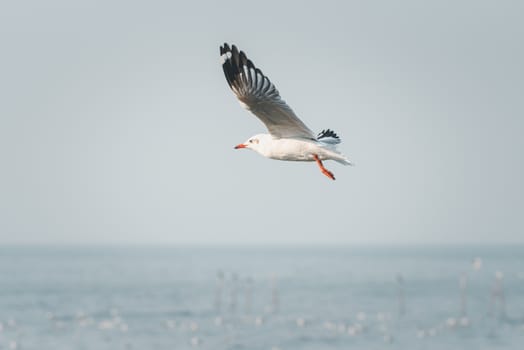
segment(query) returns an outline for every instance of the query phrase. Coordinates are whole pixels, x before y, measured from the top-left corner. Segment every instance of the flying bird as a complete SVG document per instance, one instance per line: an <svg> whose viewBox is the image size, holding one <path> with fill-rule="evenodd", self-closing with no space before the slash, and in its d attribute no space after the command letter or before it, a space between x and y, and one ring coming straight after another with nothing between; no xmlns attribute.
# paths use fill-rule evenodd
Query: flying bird
<svg viewBox="0 0 524 350"><path fill-rule="evenodd" d="M333 160L345 165L351 165L350 161L337 150L337 146L341 141L338 135L333 131L329 129L322 130L317 136L301 121L281 97L277 89L267 76L249 60L243 51L239 51L235 45L229 46L226 42L220 49L221 61L226 80L242 106L251 112L263 122L270 134L258 134L251 137L247 141L236 146L235 149L247 148L255 151L265 157L278 160L295 161L315 161L323 174L335 181L333 173L324 167L322 160Z"/></svg>

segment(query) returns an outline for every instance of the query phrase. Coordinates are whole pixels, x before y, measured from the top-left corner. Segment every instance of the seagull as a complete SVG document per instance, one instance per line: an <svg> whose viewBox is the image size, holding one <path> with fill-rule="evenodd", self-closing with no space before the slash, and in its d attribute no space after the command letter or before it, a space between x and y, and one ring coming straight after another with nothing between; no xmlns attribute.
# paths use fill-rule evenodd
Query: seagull
<svg viewBox="0 0 524 350"><path fill-rule="evenodd" d="M220 56L223 69L227 82L242 106L259 118L268 130L270 134L258 134L253 136L246 141L234 147L236 149L244 148L253 150L265 157L272 159L290 161L315 161L323 174L335 181L333 173L324 167L322 160L333 160L344 165L352 164L344 155L337 150L337 146L341 141L338 135L333 131L329 129L322 130L317 136L299 119L293 111L280 96L279 92L266 75L249 60L243 51L239 51L235 45L229 46L226 42L220 49Z"/></svg>

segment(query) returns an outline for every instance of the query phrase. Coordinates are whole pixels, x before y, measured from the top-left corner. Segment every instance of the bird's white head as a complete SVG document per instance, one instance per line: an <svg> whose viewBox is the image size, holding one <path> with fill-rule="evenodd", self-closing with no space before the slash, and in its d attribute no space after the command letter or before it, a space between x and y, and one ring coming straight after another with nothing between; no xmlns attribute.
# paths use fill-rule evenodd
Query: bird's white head
<svg viewBox="0 0 524 350"><path fill-rule="evenodd" d="M262 151L266 145L267 143L268 138L271 139L271 136L267 134L258 134L251 137L246 141L234 147L236 149L240 149L244 148L251 149L260 153L264 153Z"/></svg>

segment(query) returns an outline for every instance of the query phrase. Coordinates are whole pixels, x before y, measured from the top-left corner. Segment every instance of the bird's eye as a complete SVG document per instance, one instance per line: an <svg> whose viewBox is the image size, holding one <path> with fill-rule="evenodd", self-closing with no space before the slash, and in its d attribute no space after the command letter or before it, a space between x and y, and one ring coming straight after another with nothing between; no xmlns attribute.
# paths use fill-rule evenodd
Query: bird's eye
<svg viewBox="0 0 524 350"><path fill-rule="evenodd" d="M253 141L254 140L249 140L249 143L252 143Z"/></svg>

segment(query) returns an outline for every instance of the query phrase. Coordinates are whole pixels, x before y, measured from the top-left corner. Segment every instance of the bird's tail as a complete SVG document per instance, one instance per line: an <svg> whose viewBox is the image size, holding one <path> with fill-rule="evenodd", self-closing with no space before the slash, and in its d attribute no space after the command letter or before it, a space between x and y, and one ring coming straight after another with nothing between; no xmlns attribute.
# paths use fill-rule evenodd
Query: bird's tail
<svg viewBox="0 0 524 350"><path fill-rule="evenodd" d="M330 159L344 165L354 165L346 156L337 150L333 149L328 149L324 148L326 159Z"/></svg>
<svg viewBox="0 0 524 350"><path fill-rule="evenodd" d="M333 159L336 161L341 164L346 165L352 166L355 164L341 154L340 153L341 158L339 159Z"/></svg>

